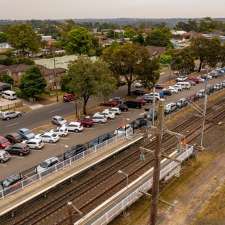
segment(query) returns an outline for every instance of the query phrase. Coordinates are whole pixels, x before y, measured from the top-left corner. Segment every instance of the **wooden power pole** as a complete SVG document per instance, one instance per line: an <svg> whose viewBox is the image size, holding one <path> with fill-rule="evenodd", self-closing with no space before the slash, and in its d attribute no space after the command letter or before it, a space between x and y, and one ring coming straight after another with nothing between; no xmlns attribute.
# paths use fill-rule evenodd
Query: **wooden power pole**
<svg viewBox="0 0 225 225"><path fill-rule="evenodd" d="M160 171L161 152L162 140L164 128L164 112L165 100L163 99L159 101L158 112L158 116L157 135L157 144L156 148L154 152L154 166L153 175L152 194L152 198L150 216L149 225L156 225L157 217L158 206L159 192Z"/></svg>

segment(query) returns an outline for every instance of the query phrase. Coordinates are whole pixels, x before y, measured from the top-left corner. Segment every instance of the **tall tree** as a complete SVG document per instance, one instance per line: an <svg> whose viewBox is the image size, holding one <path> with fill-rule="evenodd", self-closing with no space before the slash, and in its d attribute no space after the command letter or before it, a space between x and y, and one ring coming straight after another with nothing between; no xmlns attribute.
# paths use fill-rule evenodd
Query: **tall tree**
<svg viewBox="0 0 225 225"><path fill-rule="evenodd" d="M200 72L204 63L214 68L219 61L219 55L218 53L220 52L221 46L219 39L216 38L212 39L208 39L204 37L199 37L194 39L193 39L191 44L191 48L193 51L197 59L199 59L200 62L198 71Z"/></svg>
<svg viewBox="0 0 225 225"><path fill-rule="evenodd" d="M40 69L38 67L34 66L33 66L25 72L22 76L19 88L20 88L21 91L23 96L27 98L31 98L34 99L39 95L45 91L46 83L46 81L41 73Z"/></svg>
<svg viewBox="0 0 225 225"><path fill-rule="evenodd" d="M69 53L82 54L89 54L91 50L92 52L94 49L94 38L92 34L85 28L81 27L79 27L71 30L68 34L68 39L66 43L65 48Z"/></svg>
<svg viewBox="0 0 225 225"><path fill-rule="evenodd" d="M31 52L38 52L40 45L40 38L35 32L30 25L24 24L17 24L9 27L7 31L8 41L12 46L13 47L18 50L21 51L22 55L25 55Z"/></svg>
<svg viewBox="0 0 225 225"><path fill-rule="evenodd" d="M77 95L82 99L83 103L83 113L85 114L87 113L86 108L88 102L91 96L102 96L109 95L113 91L116 86L115 80L112 76L107 64L100 60L92 61L89 57L80 56L76 61L70 64L68 72L65 79L67 84L63 84L67 87L66 88Z"/></svg>
<svg viewBox="0 0 225 225"><path fill-rule="evenodd" d="M8 42L7 41L7 34L4 32L0 32L0 43Z"/></svg>

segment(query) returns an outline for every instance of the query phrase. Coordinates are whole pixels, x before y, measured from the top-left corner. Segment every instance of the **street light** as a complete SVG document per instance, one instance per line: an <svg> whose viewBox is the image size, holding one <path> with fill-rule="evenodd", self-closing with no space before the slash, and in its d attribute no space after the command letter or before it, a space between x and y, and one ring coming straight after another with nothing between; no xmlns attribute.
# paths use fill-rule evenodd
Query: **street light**
<svg viewBox="0 0 225 225"><path fill-rule="evenodd" d="M121 170L120 171L119 169L118 174L121 174L125 176L126 180L126 187L128 187L129 181L129 175Z"/></svg>

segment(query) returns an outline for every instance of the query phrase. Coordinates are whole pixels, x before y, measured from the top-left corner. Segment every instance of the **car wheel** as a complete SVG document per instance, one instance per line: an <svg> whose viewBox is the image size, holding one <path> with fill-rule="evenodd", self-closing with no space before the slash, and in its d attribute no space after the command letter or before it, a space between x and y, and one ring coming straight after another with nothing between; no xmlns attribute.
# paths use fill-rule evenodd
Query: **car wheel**
<svg viewBox="0 0 225 225"><path fill-rule="evenodd" d="M49 143L53 143L53 140L50 140Z"/></svg>
<svg viewBox="0 0 225 225"><path fill-rule="evenodd" d="M23 156L23 153L19 153L19 156Z"/></svg>
<svg viewBox="0 0 225 225"><path fill-rule="evenodd" d="M0 163L4 163L3 159L0 159Z"/></svg>
<svg viewBox="0 0 225 225"><path fill-rule="evenodd" d="M7 116L6 120L10 120L9 116L8 118Z"/></svg>
<svg viewBox="0 0 225 225"><path fill-rule="evenodd" d="M76 133L78 133L80 131L76 129L75 132Z"/></svg>

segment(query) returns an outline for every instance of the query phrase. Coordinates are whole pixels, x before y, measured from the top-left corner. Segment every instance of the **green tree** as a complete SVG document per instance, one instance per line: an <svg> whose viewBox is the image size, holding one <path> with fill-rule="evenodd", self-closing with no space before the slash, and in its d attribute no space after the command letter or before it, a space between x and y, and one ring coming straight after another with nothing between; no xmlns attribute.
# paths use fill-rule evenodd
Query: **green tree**
<svg viewBox="0 0 225 225"><path fill-rule="evenodd" d="M45 91L46 85L46 81L42 75L40 70L38 67L34 66L33 66L25 72L22 76L19 88L20 88L22 95L26 98L32 98L34 99L39 95Z"/></svg>
<svg viewBox="0 0 225 225"><path fill-rule="evenodd" d="M133 43L138 43L136 44L144 45L145 41L145 40L142 34L140 32L139 34L133 37L132 39Z"/></svg>
<svg viewBox="0 0 225 225"><path fill-rule="evenodd" d="M107 64L100 60L92 61L89 57L80 56L76 61L70 64L68 72L66 76L66 85L65 83L66 88L77 95L82 99L83 103L83 113L85 114L87 113L86 108L88 101L91 96L105 96L110 94L115 89L116 85L115 79L112 77L111 72L108 67Z"/></svg>
<svg viewBox="0 0 225 225"><path fill-rule="evenodd" d="M138 34L136 32L132 27L127 27L125 28L124 37L126 38L130 38L131 39Z"/></svg>
<svg viewBox="0 0 225 225"><path fill-rule="evenodd" d="M190 49L188 48L180 50L175 50L172 56L171 69L174 70L179 71L180 74L186 74L186 75L194 71L195 65L194 58Z"/></svg>
<svg viewBox="0 0 225 225"><path fill-rule="evenodd" d="M8 42L7 41L7 34L3 32L0 32L0 43Z"/></svg>
<svg viewBox="0 0 225 225"><path fill-rule="evenodd" d="M224 43L221 47L220 54L220 62L223 67L225 66L225 45Z"/></svg>
<svg viewBox="0 0 225 225"><path fill-rule="evenodd" d="M219 53L221 49L221 44L218 38L210 39L208 39L204 37L199 37L194 39L193 39L191 44L191 48L194 53L196 57L200 62L199 67L199 72L201 71L203 64L206 64L212 67L215 67L219 61Z"/></svg>
<svg viewBox="0 0 225 225"><path fill-rule="evenodd" d="M171 64L172 60L172 56L169 54L165 53L161 55L160 58L160 63L164 65L166 65Z"/></svg>
<svg viewBox="0 0 225 225"><path fill-rule="evenodd" d="M146 45L158 46L163 47L167 47L171 46L170 37L171 39L171 33L169 29L167 28L155 28L154 30L147 35L145 42Z"/></svg>
<svg viewBox="0 0 225 225"><path fill-rule="evenodd" d="M30 53L31 52L38 52L40 45L40 38L35 32L30 25L24 24L17 24L9 27L7 31L8 41L15 49L20 51L23 54L21 55L26 55Z"/></svg>
<svg viewBox="0 0 225 225"><path fill-rule="evenodd" d="M139 71L140 65L144 64L145 62L149 60L150 57L148 52L146 48L142 46L134 44L126 43L128 44L120 45L116 45L112 47L106 48L103 52L103 58L109 65L111 70L116 78L119 80L120 76L124 78L127 84L128 90L128 95L131 95L131 87L133 83L137 78L139 75Z"/></svg>
<svg viewBox="0 0 225 225"><path fill-rule="evenodd" d="M13 85L14 81L12 77L7 74L2 74L4 75L0 75L0 81L6 83Z"/></svg>

